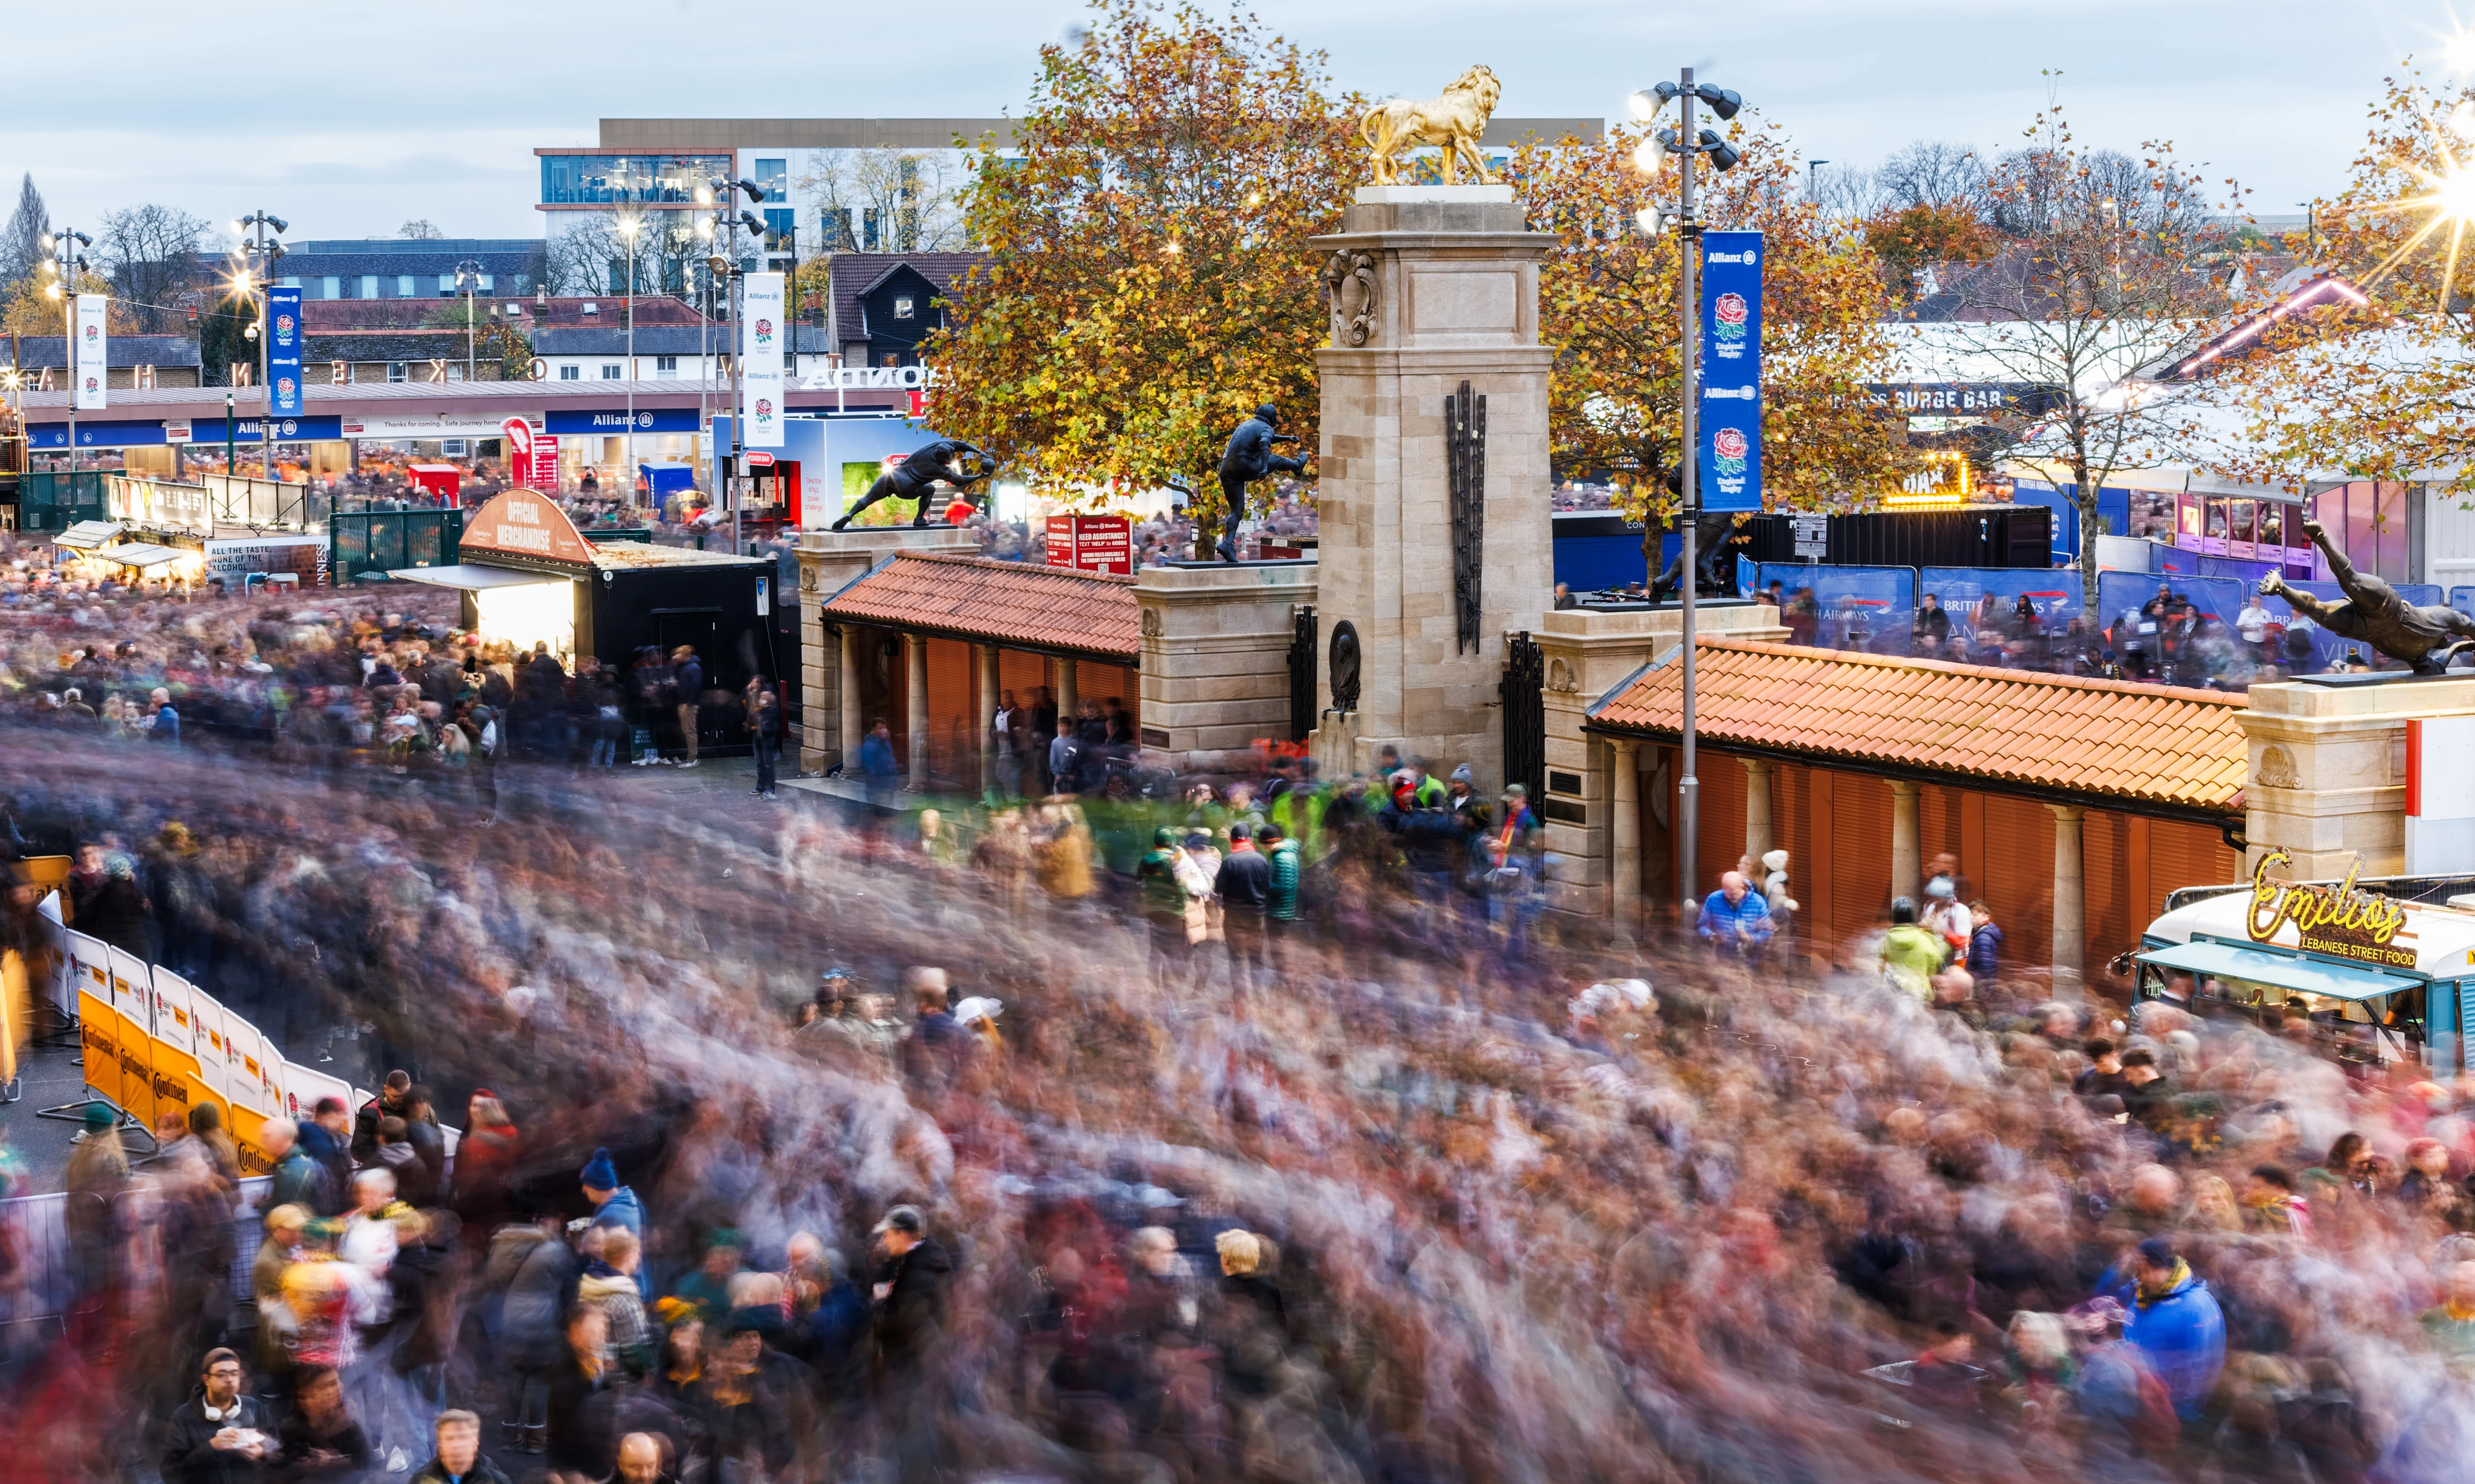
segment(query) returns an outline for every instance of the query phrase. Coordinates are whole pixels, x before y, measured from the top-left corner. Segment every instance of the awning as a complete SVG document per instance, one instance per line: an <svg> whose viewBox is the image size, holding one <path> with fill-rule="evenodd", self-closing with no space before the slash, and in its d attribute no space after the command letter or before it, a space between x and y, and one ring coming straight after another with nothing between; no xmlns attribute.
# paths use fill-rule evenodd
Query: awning
<svg viewBox="0 0 2475 1484"><path fill-rule="evenodd" d="M536 572L470 564L422 567L388 571L387 575L394 578L475 592L505 587L570 582L570 578Z"/></svg>
<svg viewBox="0 0 2475 1484"><path fill-rule="evenodd" d="M2138 961L2167 968L2271 985L2299 992L2349 1001L2360 1001L2414 988L2422 981L2295 955L2243 948L2207 939L2196 939L2182 945L2141 953Z"/></svg>
<svg viewBox="0 0 2475 1484"><path fill-rule="evenodd" d="M144 543L130 543L97 551L97 559L126 567L144 569L163 565L191 557L203 557L201 552Z"/></svg>
<svg viewBox="0 0 2475 1484"><path fill-rule="evenodd" d="M118 538L126 532L127 526L121 523L95 521L79 521L53 536L53 544L57 547L79 550L91 550Z"/></svg>

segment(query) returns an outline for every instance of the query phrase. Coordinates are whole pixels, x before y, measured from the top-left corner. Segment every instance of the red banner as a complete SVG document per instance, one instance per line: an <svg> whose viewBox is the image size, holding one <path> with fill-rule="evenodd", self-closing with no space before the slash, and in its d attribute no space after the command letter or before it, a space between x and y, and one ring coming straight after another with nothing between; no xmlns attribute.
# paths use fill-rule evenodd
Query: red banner
<svg viewBox="0 0 2475 1484"><path fill-rule="evenodd" d="M1046 518L1046 564L1088 572L1133 575L1131 523L1126 517L1056 515Z"/></svg>

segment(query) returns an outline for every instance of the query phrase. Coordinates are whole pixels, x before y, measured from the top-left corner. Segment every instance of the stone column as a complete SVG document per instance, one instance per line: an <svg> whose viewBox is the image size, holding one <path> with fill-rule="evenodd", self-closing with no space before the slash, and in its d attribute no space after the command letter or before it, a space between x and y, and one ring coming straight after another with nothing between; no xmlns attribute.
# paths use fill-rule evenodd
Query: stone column
<svg viewBox="0 0 2475 1484"><path fill-rule="evenodd" d="M1922 891L1920 805L1921 784L1897 779L1888 781L1893 794L1893 815L1891 856L1891 892L1896 897L1904 896L1915 902Z"/></svg>
<svg viewBox="0 0 2475 1484"><path fill-rule="evenodd" d="M977 669L975 731L978 739L979 785L984 797L992 796L996 789L996 759L992 727L993 715L1000 687L999 647L992 645L975 645L978 661Z"/></svg>
<svg viewBox="0 0 2475 1484"><path fill-rule="evenodd" d="M929 788L930 723L927 692L927 640L919 634L905 634L904 639L907 660L907 683L906 690L909 758L909 787L912 791L924 793Z"/></svg>
<svg viewBox="0 0 2475 1484"><path fill-rule="evenodd" d="M1611 939L1619 946L1631 947L1641 917L1642 849L1639 823L1637 756L1638 742L1617 740L1609 744L1611 754L1610 826L1612 839L1610 891Z"/></svg>
<svg viewBox="0 0 2475 1484"><path fill-rule="evenodd" d="M1080 702L1077 661L1070 658L1061 658L1057 661L1058 670L1057 697L1060 730L1070 731L1073 727Z"/></svg>
<svg viewBox="0 0 2475 1484"><path fill-rule="evenodd" d="M1775 765L1767 759L1748 758L1743 760L1747 774L1746 834L1745 854L1753 860L1758 870L1761 857L1774 848L1772 784ZM1757 876L1754 885L1758 888L1760 883Z"/></svg>
<svg viewBox="0 0 2475 1484"><path fill-rule="evenodd" d="M2077 806L2047 805L2055 818L2051 960L2056 989L2078 987L2083 981L2086 949L2084 893L2083 821L2085 811Z"/></svg>
<svg viewBox="0 0 2475 1484"><path fill-rule="evenodd" d="M840 646L839 712L840 758L845 777L859 777L859 750L866 734L866 720L862 710L860 689L861 658L861 637L858 623L845 622L842 627Z"/></svg>

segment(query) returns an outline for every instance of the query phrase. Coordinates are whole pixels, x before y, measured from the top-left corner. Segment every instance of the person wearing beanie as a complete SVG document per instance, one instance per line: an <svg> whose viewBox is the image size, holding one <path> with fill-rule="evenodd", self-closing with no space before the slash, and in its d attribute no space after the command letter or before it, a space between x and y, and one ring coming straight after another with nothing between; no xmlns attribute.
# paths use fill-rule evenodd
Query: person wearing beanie
<svg viewBox="0 0 2475 1484"><path fill-rule="evenodd" d="M1763 893L1775 927L1775 936L1786 936L1801 906L1791 896L1789 869L1790 854L1786 849L1773 849L1760 856Z"/></svg>
<svg viewBox="0 0 2475 1484"><path fill-rule="evenodd" d="M2120 1282L2112 1295L2125 1309L2124 1338L2140 1351L2171 1397L2177 1415L2187 1423L2196 1420L2213 1391L2225 1361L2225 1325L2218 1302L2177 1252L2172 1236L2160 1233L2142 1242L2116 1272Z"/></svg>
<svg viewBox="0 0 2475 1484"><path fill-rule="evenodd" d="M616 1227L627 1230L641 1242L644 1234L644 1212L640 1202L632 1190L620 1182L609 1150L598 1147L579 1176L584 1194L595 1209L590 1224L595 1227Z"/></svg>

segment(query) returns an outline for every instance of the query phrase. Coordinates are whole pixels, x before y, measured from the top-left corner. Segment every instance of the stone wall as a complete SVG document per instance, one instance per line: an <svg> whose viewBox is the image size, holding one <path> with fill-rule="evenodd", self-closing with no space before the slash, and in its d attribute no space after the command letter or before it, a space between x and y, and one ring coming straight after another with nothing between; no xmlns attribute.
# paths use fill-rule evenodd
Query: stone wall
<svg viewBox="0 0 2475 1484"><path fill-rule="evenodd" d="M801 700L796 742L799 771L814 774L845 761L845 742L842 735L842 640L830 630L821 606L845 587L897 551L943 555L976 555L978 543L972 533L943 526L859 527L840 532L814 530L800 532L797 550L801 611ZM856 738L846 744L855 753Z"/></svg>
<svg viewBox="0 0 2475 1484"><path fill-rule="evenodd" d="M2367 878L2402 873L2406 865L2406 724L2409 718L2475 715L2475 676L2425 680L2398 678L2373 684L2323 685L2301 681L2252 686L2242 722L2247 738L2247 874L2267 849L2283 846L2292 853L2290 875L2296 880L2340 879L2358 859Z"/></svg>
<svg viewBox="0 0 2475 1484"><path fill-rule="evenodd" d="M1296 608L1317 601L1317 564L1310 561L1146 568L1137 577L1136 594L1141 608L1140 739L1145 765L1188 773L1256 774L1261 768L1252 749L1256 740L1288 741L1290 718L1290 686L1287 658Z"/></svg>

